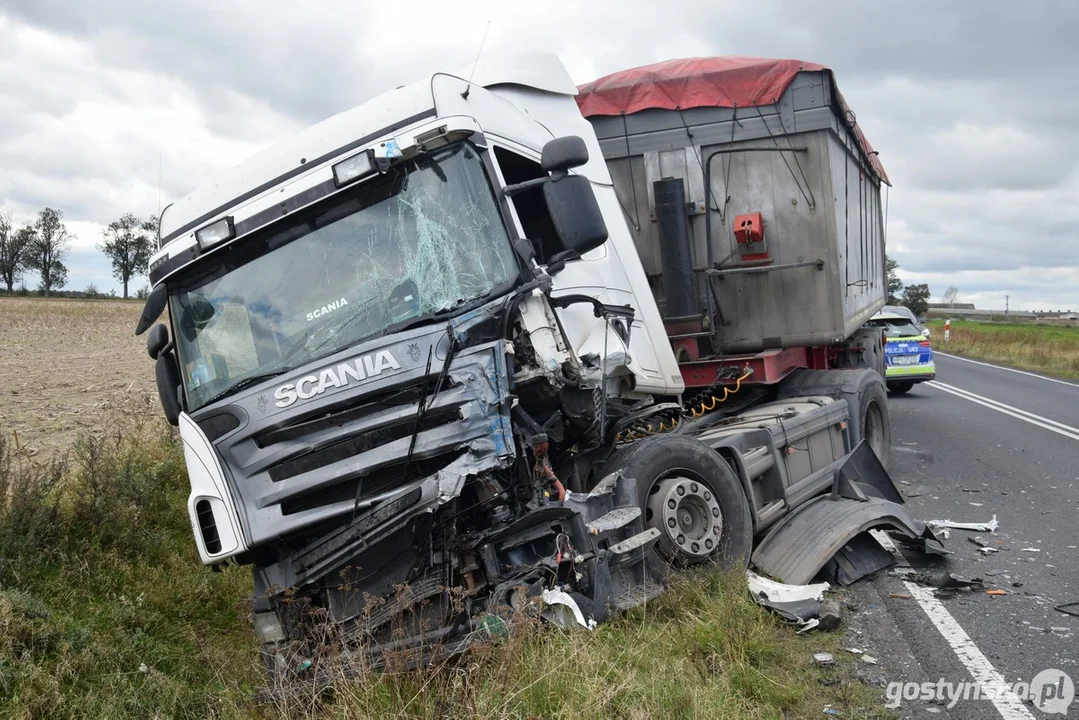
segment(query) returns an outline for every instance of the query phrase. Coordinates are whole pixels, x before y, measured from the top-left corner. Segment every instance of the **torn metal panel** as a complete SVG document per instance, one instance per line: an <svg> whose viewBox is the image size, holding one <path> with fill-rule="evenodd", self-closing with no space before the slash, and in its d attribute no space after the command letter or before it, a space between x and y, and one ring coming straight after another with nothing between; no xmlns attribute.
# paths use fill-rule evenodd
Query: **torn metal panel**
<svg viewBox="0 0 1079 720"><path fill-rule="evenodd" d="M886 527L910 537L936 541L925 524L915 519L904 506L876 497L857 500L821 496L812 500L779 522L758 546L752 556L752 563L762 571L787 583L798 585L810 582L832 557L838 552L855 536L871 528Z"/></svg>

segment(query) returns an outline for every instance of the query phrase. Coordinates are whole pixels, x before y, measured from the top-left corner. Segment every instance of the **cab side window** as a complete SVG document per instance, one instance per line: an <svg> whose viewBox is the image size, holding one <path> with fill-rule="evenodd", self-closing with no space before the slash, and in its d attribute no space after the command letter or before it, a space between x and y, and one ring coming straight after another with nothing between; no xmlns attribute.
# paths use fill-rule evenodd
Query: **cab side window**
<svg viewBox="0 0 1079 720"><path fill-rule="evenodd" d="M543 193L542 187L536 187L510 198L518 215L526 238L531 241L535 250L537 262L544 264L554 255L564 250L555 230ZM544 171L539 163L512 151L496 146L493 150L507 184L516 184L532 179L545 177L549 174Z"/></svg>

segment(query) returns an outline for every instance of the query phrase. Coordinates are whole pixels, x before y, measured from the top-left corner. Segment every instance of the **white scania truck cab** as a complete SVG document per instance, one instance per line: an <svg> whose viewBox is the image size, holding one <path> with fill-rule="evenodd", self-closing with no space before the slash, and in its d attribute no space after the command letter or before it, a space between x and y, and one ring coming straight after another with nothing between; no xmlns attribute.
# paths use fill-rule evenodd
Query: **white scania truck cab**
<svg viewBox="0 0 1079 720"><path fill-rule="evenodd" d="M887 412L879 371L787 367L783 382L756 382L777 365L775 353L715 355L706 382L700 382L702 357L675 359L686 345L657 301L657 282L644 269L640 228L628 221L625 182L615 183L596 132L579 107L578 91L555 55L489 60L461 73L438 72L330 118L258 154L164 209L150 275L153 287L136 332L147 332L165 418L180 428L191 486L188 512L201 561L211 566L248 565L254 571L254 624L271 678L280 683L311 672L312 617L329 624L346 640L340 661L378 662L387 649L416 651L421 659L465 649L499 617L562 602L593 622L656 596L670 570L711 562L760 568L793 583L823 571L837 551L868 527L889 527L915 543L936 543L930 530L909 515L886 473ZM714 308L699 310L703 328L714 323ZM695 208L676 202L673 217L692 215ZM652 202L664 228L669 207Z"/></svg>

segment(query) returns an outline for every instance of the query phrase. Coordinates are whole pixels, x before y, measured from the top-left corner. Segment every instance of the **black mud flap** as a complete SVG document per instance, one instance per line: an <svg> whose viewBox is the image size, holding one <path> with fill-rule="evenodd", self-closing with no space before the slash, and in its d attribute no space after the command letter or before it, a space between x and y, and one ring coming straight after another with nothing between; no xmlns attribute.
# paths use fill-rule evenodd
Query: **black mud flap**
<svg viewBox="0 0 1079 720"><path fill-rule="evenodd" d="M832 566L838 573L832 578L847 583L882 567L875 553L865 558L864 547L848 547L853 539L871 529L894 531L905 537L908 543L933 554L944 551L930 527L913 517L904 506L902 497L872 450L862 441L836 473L831 494L814 498L777 523L751 555L753 564L766 575L787 584L802 585L811 582L821 570L838 556Z"/></svg>

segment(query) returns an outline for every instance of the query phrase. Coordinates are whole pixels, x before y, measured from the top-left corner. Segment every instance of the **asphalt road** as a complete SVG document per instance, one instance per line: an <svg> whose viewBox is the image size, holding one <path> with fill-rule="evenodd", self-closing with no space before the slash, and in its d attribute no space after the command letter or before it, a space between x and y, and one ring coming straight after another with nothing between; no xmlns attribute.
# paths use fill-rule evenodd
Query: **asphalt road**
<svg viewBox="0 0 1079 720"><path fill-rule="evenodd" d="M937 382L917 385L906 395L890 395L889 404L893 430L893 477L917 518L986 523L995 515L1000 526L994 534L952 530L945 544L952 553L946 567L958 576L984 578L986 586L1007 591L1003 597L969 592L945 600L924 599L932 592L918 589L909 600L892 594L911 595L912 586L890 573L859 586L855 594L861 609L850 618L855 638L881 655L881 673L890 681L971 681L972 674L997 672L1008 683L1031 680L1042 670L1055 667L1069 674L1079 690L1079 619L1054 611L1053 606L1079 599L1079 386L937 355ZM1025 702L960 701L951 708L919 701L903 702L898 711L902 717L1008 718L1053 717ZM999 552L983 555L969 537L985 538ZM1079 717L1079 697L1069 707L1066 717ZM942 606L945 618L932 607Z"/></svg>

